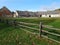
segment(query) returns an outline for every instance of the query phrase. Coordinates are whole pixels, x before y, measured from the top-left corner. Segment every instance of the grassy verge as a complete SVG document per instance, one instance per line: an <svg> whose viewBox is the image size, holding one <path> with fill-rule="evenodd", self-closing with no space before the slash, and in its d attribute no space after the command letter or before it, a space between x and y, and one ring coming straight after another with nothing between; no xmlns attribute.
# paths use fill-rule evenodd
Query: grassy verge
<svg viewBox="0 0 60 45"><path fill-rule="evenodd" d="M51 45L51 43L48 43L48 40L43 38L40 39L39 36L33 35L30 33L28 33L24 31L19 28L14 28L16 27L9 26L3 23L0 23L1 28L0 29L1 29L0 32L0 45L46 45L50 44ZM53 45L59 45L57 43L53 42Z"/></svg>

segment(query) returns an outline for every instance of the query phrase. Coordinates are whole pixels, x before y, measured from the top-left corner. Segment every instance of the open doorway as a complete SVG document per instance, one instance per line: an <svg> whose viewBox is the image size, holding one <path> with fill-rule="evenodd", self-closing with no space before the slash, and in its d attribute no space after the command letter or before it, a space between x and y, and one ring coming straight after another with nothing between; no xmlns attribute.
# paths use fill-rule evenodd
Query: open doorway
<svg viewBox="0 0 60 45"><path fill-rule="evenodd" d="M51 17L51 15L48 16Z"/></svg>
<svg viewBox="0 0 60 45"><path fill-rule="evenodd" d="M42 17L42 14L40 14L39 17Z"/></svg>

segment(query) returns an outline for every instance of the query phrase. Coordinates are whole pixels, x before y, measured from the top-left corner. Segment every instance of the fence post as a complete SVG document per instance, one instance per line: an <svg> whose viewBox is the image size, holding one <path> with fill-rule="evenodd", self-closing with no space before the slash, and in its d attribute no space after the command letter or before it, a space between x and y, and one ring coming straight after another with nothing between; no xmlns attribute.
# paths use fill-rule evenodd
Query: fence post
<svg viewBox="0 0 60 45"><path fill-rule="evenodd" d="M1 18L0 21L1 23Z"/></svg>
<svg viewBox="0 0 60 45"><path fill-rule="evenodd" d="M16 28L16 20L14 20L14 25Z"/></svg>
<svg viewBox="0 0 60 45"><path fill-rule="evenodd" d="M8 24L9 24L7 19L6 22Z"/></svg>
<svg viewBox="0 0 60 45"><path fill-rule="evenodd" d="M3 23L3 19L1 19L2 24Z"/></svg>
<svg viewBox="0 0 60 45"><path fill-rule="evenodd" d="M2 23L2 19L1 17L1 21Z"/></svg>
<svg viewBox="0 0 60 45"><path fill-rule="evenodd" d="M42 30L42 22L40 22L40 36L41 38Z"/></svg>

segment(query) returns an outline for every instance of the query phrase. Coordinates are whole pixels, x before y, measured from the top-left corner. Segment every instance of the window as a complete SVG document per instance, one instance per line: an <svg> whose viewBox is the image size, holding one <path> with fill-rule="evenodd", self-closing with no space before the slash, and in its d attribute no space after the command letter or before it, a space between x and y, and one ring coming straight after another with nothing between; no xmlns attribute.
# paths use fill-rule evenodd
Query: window
<svg viewBox="0 0 60 45"><path fill-rule="evenodd" d="M51 17L51 15L48 16Z"/></svg>
<svg viewBox="0 0 60 45"><path fill-rule="evenodd" d="M39 16L42 17L42 15Z"/></svg>

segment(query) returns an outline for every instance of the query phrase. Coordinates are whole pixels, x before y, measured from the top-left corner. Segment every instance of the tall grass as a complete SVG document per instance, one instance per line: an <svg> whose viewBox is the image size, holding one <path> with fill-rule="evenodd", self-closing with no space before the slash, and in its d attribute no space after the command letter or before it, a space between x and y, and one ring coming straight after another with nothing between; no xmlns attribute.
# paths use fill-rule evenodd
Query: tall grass
<svg viewBox="0 0 60 45"><path fill-rule="evenodd" d="M52 43L48 43L48 40L43 38L40 39L39 36L35 35L32 34L24 31L19 28L11 27L13 26L8 26L7 24L1 23L0 24L1 27L0 30L1 28L0 33L0 45L47 45ZM59 45L57 43L53 42L55 45Z"/></svg>

